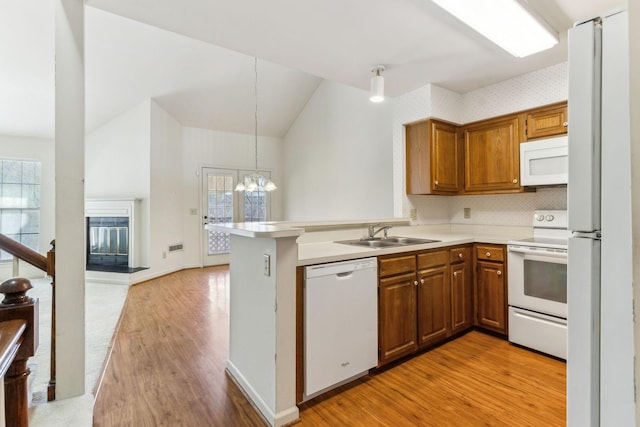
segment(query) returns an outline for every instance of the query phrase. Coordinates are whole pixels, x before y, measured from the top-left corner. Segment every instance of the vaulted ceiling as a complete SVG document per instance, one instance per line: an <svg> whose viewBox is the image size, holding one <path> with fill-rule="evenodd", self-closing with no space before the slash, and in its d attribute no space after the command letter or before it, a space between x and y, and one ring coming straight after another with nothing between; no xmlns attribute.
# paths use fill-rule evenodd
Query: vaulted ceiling
<svg viewBox="0 0 640 427"><path fill-rule="evenodd" d="M387 95L395 97L431 82L461 93L566 60L566 32L574 23L609 11L624 4L622 0L528 0L529 5L560 33L560 43L554 48L527 58L514 58L460 23L428 0L272 0L267 2L259 0L86 0L85 31L87 127L90 131L146 99L152 98L183 125L244 133L254 133L254 56L258 58L259 134L273 136L283 136L323 78L367 90L373 64L384 64L387 69L384 74ZM0 0L0 134L52 137L54 96L53 2Z"/></svg>

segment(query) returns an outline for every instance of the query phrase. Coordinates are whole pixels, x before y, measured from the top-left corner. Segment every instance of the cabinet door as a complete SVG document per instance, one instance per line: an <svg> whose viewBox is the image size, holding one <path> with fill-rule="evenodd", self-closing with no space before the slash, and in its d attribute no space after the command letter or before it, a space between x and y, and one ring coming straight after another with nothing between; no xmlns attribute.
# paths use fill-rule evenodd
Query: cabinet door
<svg viewBox="0 0 640 427"><path fill-rule="evenodd" d="M522 191L519 181L519 153L520 129L518 116L510 116L510 117L487 121L465 127L464 138L465 168L465 192L513 192Z"/></svg>
<svg viewBox="0 0 640 427"><path fill-rule="evenodd" d="M476 291L477 305L477 325L500 333L507 334L506 323L506 277L504 269L504 263L500 262L495 262L477 261Z"/></svg>
<svg viewBox="0 0 640 427"><path fill-rule="evenodd" d="M451 276L451 334L455 334L473 326L473 293L472 268L471 257L462 262L458 262L450 266Z"/></svg>
<svg viewBox="0 0 640 427"><path fill-rule="evenodd" d="M455 194L462 188L462 146L459 140L457 126L448 123L435 120L426 120L405 125L406 137L406 188L407 194Z"/></svg>
<svg viewBox="0 0 640 427"><path fill-rule="evenodd" d="M450 298L448 265L438 267L418 272L418 346L424 346L435 343L444 339L449 335L450 325Z"/></svg>
<svg viewBox="0 0 640 427"><path fill-rule="evenodd" d="M432 173L431 182L431 191L434 193L456 193L461 189L462 179L462 170L461 166L462 158L462 148L458 138L458 127L447 123L432 120L430 128L431 132L431 169Z"/></svg>
<svg viewBox="0 0 640 427"><path fill-rule="evenodd" d="M411 273L379 280L379 359L379 366L396 359L409 354L417 350L416 309L416 283L415 273Z"/></svg>
<svg viewBox="0 0 640 427"><path fill-rule="evenodd" d="M544 107L527 112L526 117L526 134L527 140L564 134L567 134L567 103L565 102L560 104L556 104L552 106Z"/></svg>
<svg viewBox="0 0 640 427"><path fill-rule="evenodd" d="M429 121L424 121L405 125L406 139L406 190L407 194L429 194L431 190L431 178L429 144Z"/></svg>

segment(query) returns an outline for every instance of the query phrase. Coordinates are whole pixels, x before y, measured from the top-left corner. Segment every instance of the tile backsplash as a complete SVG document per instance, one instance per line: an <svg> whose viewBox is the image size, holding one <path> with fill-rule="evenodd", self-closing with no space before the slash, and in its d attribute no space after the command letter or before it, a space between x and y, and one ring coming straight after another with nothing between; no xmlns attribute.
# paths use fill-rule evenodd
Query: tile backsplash
<svg viewBox="0 0 640 427"><path fill-rule="evenodd" d="M565 186L557 188L539 188L536 192L519 194L492 195L452 196L449 204L450 220L451 224L464 224L475 225L479 224L513 226L531 226L532 220L532 212L537 209L547 209L564 210L567 206L567 191ZM464 219L464 208L470 208L470 218Z"/></svg>

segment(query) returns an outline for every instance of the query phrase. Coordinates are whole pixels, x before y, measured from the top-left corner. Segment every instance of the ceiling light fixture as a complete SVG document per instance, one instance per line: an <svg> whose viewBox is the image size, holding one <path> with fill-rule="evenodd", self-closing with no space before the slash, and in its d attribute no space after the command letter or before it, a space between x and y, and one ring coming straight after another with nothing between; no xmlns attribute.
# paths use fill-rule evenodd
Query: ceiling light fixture
<svg viewBox="0 0 640 427"><path fill-rule="evenodd" d="M241 182L240 180L233 191L246 192L263 191L270 192L276 190L277 187L273 181L259 173L258 168L258 61L257 57L254 57L254 63L255 85L254 89L255 97L254 131L255 157L255 172L242 178Z"/></svg>
<svg viewBox="0 0 640 427"><path fill-rule="evenodd" d="M431 0L463 22L514 56L524 57L550 48L558 43L558 33L532 11L527 9L524 4L517 0Z"/></svg>
<svg viewBox="0 0 640 427"><path fill-rule="evenodd" d="M382 65L375 65L371 71L375 73L375 76L371 77L370 84L370 101L377 103L384 101L384 78L380 75L386 68Z"/></svg>

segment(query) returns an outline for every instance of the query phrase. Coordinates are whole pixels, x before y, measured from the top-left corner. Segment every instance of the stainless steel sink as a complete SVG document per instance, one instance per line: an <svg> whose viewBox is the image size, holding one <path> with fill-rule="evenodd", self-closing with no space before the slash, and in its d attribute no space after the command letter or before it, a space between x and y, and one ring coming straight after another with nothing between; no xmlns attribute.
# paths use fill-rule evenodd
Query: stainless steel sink
<svg viewBox="0 0 640 427"><path fill-rule="evenodd" d="M439 240L424 239L405 237L389 237L385 238L361 239L354 240L338 241L336 243L373 248L400 247L428 243L439 242Z"/></svg>
<svg viewBox="0 0 640 427"><path fill-rule="evenodd" d="M392 242L404 245L424 244L429 243L439 242L439 240L426 239L406 237L389 237L385 239L385 240L389 242Z"/></svg>

